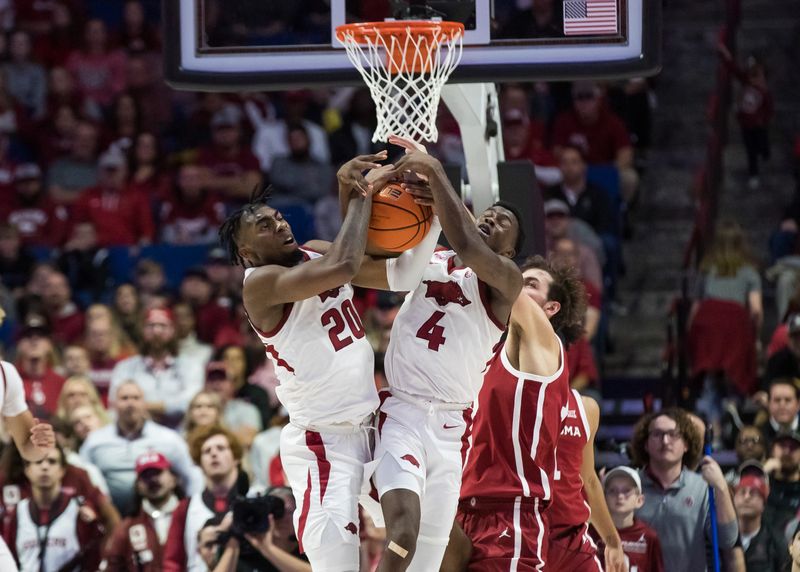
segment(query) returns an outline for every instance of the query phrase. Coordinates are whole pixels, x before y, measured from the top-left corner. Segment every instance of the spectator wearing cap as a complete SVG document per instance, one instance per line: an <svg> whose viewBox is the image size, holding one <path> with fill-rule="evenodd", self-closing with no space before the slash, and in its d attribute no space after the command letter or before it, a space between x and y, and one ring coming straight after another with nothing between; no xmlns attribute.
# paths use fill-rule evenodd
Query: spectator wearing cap
<svg viewBox="0 0 800 572"><path fill-rule="evenodd" d="M178 484L178 477L172 470L169 460L158 452L147 452L138 457L135 464L136 481L134 485L136 493L134 515L124 519L120 525L116 527L104 553L105 569L123 572L160 572L163 559L163 551L173 514L180 500L184 496Z"/></svg>
<svg viewBox="0 0 800 572"><path fill-rule="evenodd" d="M55 415L59 396L65 379L54 371L55 351L50 336L50 330L44 318L37 315L31 315L24 322L17 344L17 359L16 364L23 382L26 402L34 417L46 420Z"/></svg>
<svg viewBox="0 0 800 572"><path fill-rule="evenodd" d="M800 391L792 378L777 378L771 382L768 392L767 406L768 418L758 426L765 438L767 446L771 444L777 434L782 431L800 431Z"/></svg>
<svg viewBox="0 0 800 572"><path fill-rule="evenodd" d="M170 244L196 245L209 244L217 240L217 231L225 217L225 207L223 202L207 188L203 167L193 164L185 164L179 168L173 188L161 205L158 216L161 240Z"/></svg>
<svg viewBox="0 0 800 572"><path fill-rule="evenodd" d="M275 158L270 178L275 191L276 197L304 201L312 205L323 197L329 194L334 182L335 175L333 167L330 163L315 160L310 154L310 144L309 135L302 123L288 125L286 134L289 155Z"/></svg>
<svg viewBox="0 0 800 572"><path fill-rule="evenodd" d="M764 380L768 384L773 380L779 378L800 379L800 313L795 313L790 315L787 321L787 341L786 346L776 352L768 359L764 376Z"/></svg>
<svg viewBox="0 0 800 572"><path fill-rule="evenodd" d="M66 156L56 159L48 169L48 191L53 200L61 204L72 204L76 202L84 189L89 188L96 184L98 179L97 160L99 134L97 126L87 121L81 121L75 126L70 153Z"/></svg>
<svg viewBox="0 0 800 572"><path fill-rule="evenodd" d="M236 397L236 388L233 380L228 374L225 363L221 361L213 361L208 364L206 371L206 391L217 395L220 399L223 411L223 421L226 427L230 429L245 449L249 449L255 436L263 429L262 420L258 408L251 403Z"/></svg>
<svg viewBox="0 0 800 572"><path fill-rule="evenodd" d="M99 176L97 185L84 190L74 207L74 217L76 222L90 222L95 226L99 246L128 246L149 244L155 237L155 229L148 197L140 192L127 188L127 162L123 153L117 149L111 148L102 155L98 162Z"/></svg>
<svg viewBox="0 0 800 572"><path fill-rule="evenodd" d="M640 467L641 491L645 497L644 504L637 512L636 516L653 528L658 534L662 546L665 570L707 571L707 555L711 545L711 523L708 498L709 486L713 486L715 491L719 546L723 552L733 548L738 538L738 524L726 481L718 464L708 455L701 460L700 475L691 470L701 457L702 445L700 436L688 414L680 409L669 409L643 416L635 426L631 446L634 463Z"/></svg>
<svg viewBox="0 0 800 572"><path fill-rule="evenodd" d="M204 343L213 343L218 332L231 323L231 308L220 304L218 300L213 298L213 288L206 270L202 267L192 267L185 272L179 290L181 300L190 304L194 311L197 324L197 338Z"/></svg>
<svg viewBox="0 0 800 572"><path fill-rule="evenodd" d="M768 478L762 467L751 464L740 475L734 487L734 496L733 500L737 513L742 545L745 553L746 571L765 571L766 572L784 570L788 563L788 555L786 543L781 532L763 519L767 499L769 495Z"/></svg>
<svg viewBox="0 0 800 572"><path fill-rule="evenodd" d="M0 205L0 220L4 220L18 229L22 242L27 245L36 246L60 246L65 238L67 215L66 208L56 205L47 195L44 188L41 169L36 163L23 163L15 168L14 177L15 195L11 200Z"/></svg>
<svg viewBox="0 0 800 572"><path fill-rule="evenodd" d="M565 201L558 199L550 199L544 202L545 226L545 245L548 252L552 250L554 242L563 238L570 238L578 244L579 256L579 272L587 280L592 282L594 286L602 291L603 284L602 267L605 261L605 255L603 243L601 239L588 223L579 218L572 217L569 205Z"/></svg>
<svg viewBox="0 0 800 572"><path fill-rule="evenodd" d="M74 343L80 340L83 334L85 321L83 313L72 299L72 292L66 276L60 272L54 271L49 273L45 280L41 297L44 308L52 328L53 339L56 343L64 345Z"/></svg>
<svg viewBox="0 0 800 572"><path fill-rule="evenodd" d="M208 344L203 343L198 340L196 332L196 320L192 306L185 302L178 302L172 306L172 311L175 325L176 337L178 344L178 355L205 368L206 364L210 361L213 351L212 347Z"/></svg>
<svg viewBox="0 0 800 572"><path fill-rule="evenodd" d="M770 457L764 465L764 469L770 477L770 491L767 499L766 520L771 523L779 530L784 530L788 521L795 517L800 509L800 434L796 431L784 430L777 434L772 443Z"/></svg>
<svg viewBox="0 0 800 572"><path fill-rule="evenodd" d="M253 190L261 181L258 160L250 150L248 145L243 144L243 135L241 127L242 113L236 105L228 104L214 114L211 119L212 144L201 149L198 155L197 163L207 168L207 174L203 178L207 189L234 203L243 203L248 199Z"/></svg>
<svg viewBox="0 0 800 572"><path fill-rule="evenodd" d="M572 91L573 106L556 117L553 127L553 145L556 156L560 158L565 148L571 145L581 150L589 164L614 164L620 172L620 185L624 200L629 203L634 197L638 183L638 176L634 168L634 154L629 135L624 123L608 106L599 85L586 81L578 81L573 84Z"/></svg>
<svg viewBox="0 0 800 572"><path fill-rule="evenodd" d="M641 480L637 471L629 467L619 466L606 473L603 484L606 503L621 540L623 551L627 557L629 568L638 572L663 572L664 568L661 546L657 533L649 526L635 516L635 511L644 505ZM604 553L601 539L592 528L592 535L599 544L598 555L601 559Z"/></svg>
<svg viewBox="0 0 800 572"><path fill-rule="evenodd" d="M173 318L170 310L155 308L148 311L145 315L141 353L120 361L113 370L109 395L111 405L118 387L124 382L132 380L142 389L148 412L169 427L177 427L186 411L191 398L202 388L204 377L202 366L177 355L177 343Z"/></svg>
<svg viewBox="0 0 800 572"><path fill-rule="evenodd" d="M114 389L114 410L116 414L116 423L105 426L90 433L80 449L80 456L100 469L107 482L113 503L123 515L132 515L135 502L134 485L136 478L136 460L145 453L158 452L168 460L189 495L201 489L202 483L190 457L186 442L175 431L149 420L143 392L135 382L127 380Z"/></svg>

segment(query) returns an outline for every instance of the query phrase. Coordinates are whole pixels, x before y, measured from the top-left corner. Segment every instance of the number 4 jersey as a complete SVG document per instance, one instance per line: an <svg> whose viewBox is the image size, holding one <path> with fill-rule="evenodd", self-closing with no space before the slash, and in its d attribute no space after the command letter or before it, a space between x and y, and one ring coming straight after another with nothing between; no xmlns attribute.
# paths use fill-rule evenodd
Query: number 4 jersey
<svg viewBox="0 0 800 572"><path fill-rule="evenodd" d="M480 389L484 368L493 355L492 351L506 327L493 315L489 301L489 286L480 280L470 268L455 266L456 252L441 250L434 253L426 268L420 286L408 294L394 322L385 359L386 374L391 387L411 395L452 403L471 403Z"/></svg>
<svg viewBox="0 0 800 572"><path fill-rule="evenodd" d="M352 300L353 288L349 283L301 301L285 304L282 317L277 325L268 333L253 327L264 345L267 355L273 363L279 382L276 392L281 402L286 408L293 423L302 427L347 423L358 424L377 408L379 402L374 381L374 355ZM303 250L306 261L322 255L314 252ZM255 268L245 270L245 282Z"/></svg>

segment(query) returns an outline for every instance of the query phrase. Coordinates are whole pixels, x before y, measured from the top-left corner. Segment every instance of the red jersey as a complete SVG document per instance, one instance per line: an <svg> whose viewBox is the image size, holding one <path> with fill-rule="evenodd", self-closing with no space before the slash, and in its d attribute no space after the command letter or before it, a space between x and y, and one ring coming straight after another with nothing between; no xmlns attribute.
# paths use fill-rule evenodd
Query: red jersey
<svg viewBox="0 0 800 572"><path fill-rule="evenodd" d="M155 228L148 198L140 192L128 189L117 192L104 190L98 186L83 190L74 207L74 221L79 222L90 222L95 226L98 244L103 247L108 246L133 246L144 240L152 241L155 236Z"/></svg>
<svg viewBox="0 0 800 572"><path fill-rule="evenodd" d="M563 349L559 339L561 367L553 376L543 377L519 371L512 366L506 354L505 344L497 351L488 365L476 404L470 451L463 474L460 499L484 498L516 500L521 497L550 501L552 493L552 482L556 466L555 451L561 424L562 407L566 405L569 392L569 371Z"/></svg>
<svg viewBox="0 0 800 572"><path fill-rule="evenodd" d="M34 417L44 420L49 420L51 416L55 415L57 407L58 398L60 394L65 380L52 369L48 369L41 377L35 377L20 370L21 375L25 392L26 402Z"/></svg>
<svg viewBox="0 0 800 572"><path fill-rule="evenodd" d="M627 528L617 529L622 542L622 547L627 559L630 572L664 572L661 546L657 533L650 527L640 520L634 518L634 524ZM604 545L596 532L593 528L589 531L598 544L598 556L603 562L604 558Z"/></svg>
<svg viewBox="0 0 800 572"><path fill-rule="evenodd" d="M584 495L581 468L584 448L591 438L589 425L580 395L575 389L570 390L556 450L556 469L554 479L554 498L547 512L549 522L551 529L581 526L588 522L591 512Z"/></svg>
<svg viewBox="0 0 800 572"><path fill-rule="evenodd" d="M24 202L16 195L11 201L0 206L0 218L18 229L22 242L27 245L40 246L58 246L64 241L67 225L67 212L65 207L56 205L49 198L44 196L31 203Z"/></svg>

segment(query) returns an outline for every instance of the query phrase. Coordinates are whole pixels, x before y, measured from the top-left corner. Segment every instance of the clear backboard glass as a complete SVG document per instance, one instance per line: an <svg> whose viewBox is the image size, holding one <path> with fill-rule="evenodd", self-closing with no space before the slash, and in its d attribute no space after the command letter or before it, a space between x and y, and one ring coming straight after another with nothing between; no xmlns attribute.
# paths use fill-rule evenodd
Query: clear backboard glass
<svg viewBox="0 0 800 572"><path fill-rule="evenodd" d="M339 24L394 19L440 18L465 24L464 55L450 82L525 80L550 80L648 75L657 71L660 64L661 26L660 2L651 0L165 0L166 76L171 85L193 89L278 89L359 83L359 78L335 37L335 29Z"/></svg>

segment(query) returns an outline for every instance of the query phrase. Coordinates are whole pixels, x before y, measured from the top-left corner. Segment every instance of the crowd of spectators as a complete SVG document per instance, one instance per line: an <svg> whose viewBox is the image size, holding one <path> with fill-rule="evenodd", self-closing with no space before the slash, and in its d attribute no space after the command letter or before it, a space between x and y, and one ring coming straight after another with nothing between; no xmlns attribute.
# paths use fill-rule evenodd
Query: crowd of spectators
<svg viewBox="0 0 800 572"><path fill-rule="evenodd" d="M339 226L334 170L353 155L374 152L375 107L366 88L237 94L175 92L167 88L160 73L162 40L153 6L140 0L115 3L117 11L79 0L14 2L0 40L0 305L9 316L0 330L4 357L17 365L33 415L54 423L60 447L39 464L25 464L12 445L4 447L0 470L4 532L11 543L31 532L26 505L47 506L54 491L66 493L58 506L64 527L73 527L77 540L62 551L49 551L44 570L55 570L76 558L114 570L178 570L223 567L237 558L258 570L306 570L291 522L294 500L286 486L278 452L280 429L289 421L275 394L276 378L241 304L242 269L230 266L225 252L216 247L216 232L227 211L242 204L258 184L272 183L274 205L298 212L307 232L329 240ZM701 455L703 436L688 413L676 409L644 417L631 435L630 466L610 470L604 481L607 501L631 562L643 570L683 570L710 558L708 489L715 490L721 555L729 569L780 570L793 558L800 567L800 398L800 302L797 255L800 201L793 202L771 242L780 325L773 336L762 384L756 375L765 310L759 268L742 229L734 222L721 223L702 266L691 317L694 383L687 401L736 451L738 463L725 474L713 459ZM623 265L622 244L630 235L629 217L642 193L640 176L650 137L650 83L636 79L607 85L591 82L501 85L500 106L506 159L531 159L544 197L546 247L551 258L578 269L589 296L584 337L572 346L568 356L573 388L599 396L602 363ZM382 357L401 297L360 290L356 301L376 353L376 384L383 382ZM280 500L286 511L274 517L267 535L232 534L231 507L244 494L267 491ZM739 114L748 147L750 184L756 186L769 111L749 108ZM152 245L202 248L205 261L170 279L169 262L137 254ZM451 163L464 164L457 125L444 108L439 115L440 141L429 150ZM382 534L366 518L360 525L365 569L371 569L382 548ZM769 96L761 70L740 72L751 93ZM133 254L125 277L113 263L120 247ZM542 11L549 3L535 3L537 26L547 28Z"/></svg>

